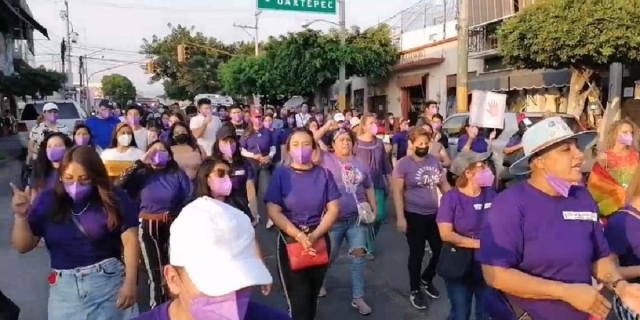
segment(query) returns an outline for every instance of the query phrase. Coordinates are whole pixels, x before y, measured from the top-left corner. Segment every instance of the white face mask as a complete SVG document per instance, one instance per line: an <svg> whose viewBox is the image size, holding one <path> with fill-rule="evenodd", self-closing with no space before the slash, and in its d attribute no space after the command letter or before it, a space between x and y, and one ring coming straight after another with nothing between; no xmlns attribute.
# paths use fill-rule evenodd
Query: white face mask
<svg viewBox="0 0 640 320"><path fill-rule="evenodd" d="M131 144L132 138L132 136L128 134L126 134L118 136L117 140L120 145L123 146L127 146L127 147Z"/></svg>

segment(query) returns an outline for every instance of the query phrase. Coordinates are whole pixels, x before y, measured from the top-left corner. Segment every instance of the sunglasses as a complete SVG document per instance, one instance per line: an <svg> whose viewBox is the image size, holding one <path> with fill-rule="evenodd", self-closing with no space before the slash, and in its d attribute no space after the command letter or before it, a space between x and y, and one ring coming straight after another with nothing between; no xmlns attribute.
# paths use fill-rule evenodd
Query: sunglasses
<svg viewBox="0 0 640 320"><path fill-rule="evenodd" d="M214 169L211 174L214 177L218 178L222 178L226 176L230 176L232 175L232 171L230 170L218 169Z"/></svg>

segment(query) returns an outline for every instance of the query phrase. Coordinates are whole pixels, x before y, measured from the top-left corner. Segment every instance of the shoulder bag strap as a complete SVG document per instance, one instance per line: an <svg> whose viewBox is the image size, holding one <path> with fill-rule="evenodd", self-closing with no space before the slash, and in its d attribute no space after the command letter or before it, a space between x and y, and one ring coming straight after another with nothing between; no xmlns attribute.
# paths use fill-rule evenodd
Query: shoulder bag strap
<svg viewBox="0 0 640 320"><path fill-rule="evenodd" d="M82 234L88 238L88 239L93 241L93 238L88 234L86 230L82 225L75 215L72 214L71 218L73 222Z"/></svg>

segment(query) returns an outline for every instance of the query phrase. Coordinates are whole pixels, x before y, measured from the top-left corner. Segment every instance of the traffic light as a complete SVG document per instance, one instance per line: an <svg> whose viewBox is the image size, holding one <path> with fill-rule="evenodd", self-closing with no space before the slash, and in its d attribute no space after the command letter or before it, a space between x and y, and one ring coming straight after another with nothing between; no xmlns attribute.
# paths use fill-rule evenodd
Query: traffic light
<svg viewBox="0 0 640 320"><path fill-rule="evenodd" d="M154 61L150 61L146 63L146 68L147 74L155 74L157 70L157 67Z"/></svg>
<svg viewBox="0 0 640 320"><path fill-rule="evenodd" d="M177 58L178 62L182 63L186 62L190 60L191 52L191 48L188 46L184 44L180 44L177 48Z"/></svg>

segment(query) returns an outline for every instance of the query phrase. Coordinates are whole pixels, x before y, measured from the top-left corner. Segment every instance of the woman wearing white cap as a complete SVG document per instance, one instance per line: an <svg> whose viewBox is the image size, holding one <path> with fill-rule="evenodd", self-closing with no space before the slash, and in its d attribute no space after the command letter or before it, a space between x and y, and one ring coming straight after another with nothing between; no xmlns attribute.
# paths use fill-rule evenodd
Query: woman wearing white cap
<svg viewBox="0 0 640 320"><path fill-rule="evenodd" d="M590 316L605 318L609 312L611 305L592 284L592 276L613 291L630 310L640 311L640 285L628 283L618 272L597 217L598 207L586 189L577 184L582 178L583 150L596 139L597 134L591 130L575 134L560 117L550 117L535 124L524 133L522 141L525 156L510 167L511 174L523 174L531 172L530 179L509 188L495 198L486 216L485 226L481 232L480 243L476 258L482 265L483 274L487 284L496 290L489 290L485 298L486 312L494 319L520 319L527 314L534 319L588 320Z"/></svg>
<svg viewBox="0 0 640 320"><path fill-rule="evenodd" d="M248 217L238 210L220 201L207 197L201 197L184 207L170 228L169 253L170 264L164 268L164 278L170 291L175 298L139 316L135 320L208 320L212 319L229 320L281 320L290 319L286 314L250 301L253 287L271 285L272 277L258 254L256 247L254 230Z"/></svg>
<svg viewBox="0 0 640 320"><path fill-rule="evenodd" d="M70 129L63 123L58 123L58 106L54 103L49 102L44 105L42 111L43 121L31 129L29 136L29 141L28 148L29 152L32 156L32 159L35 159L38 148L40 144L44 139L46 134L52 132L59 132L70 136Z"/></svg>

